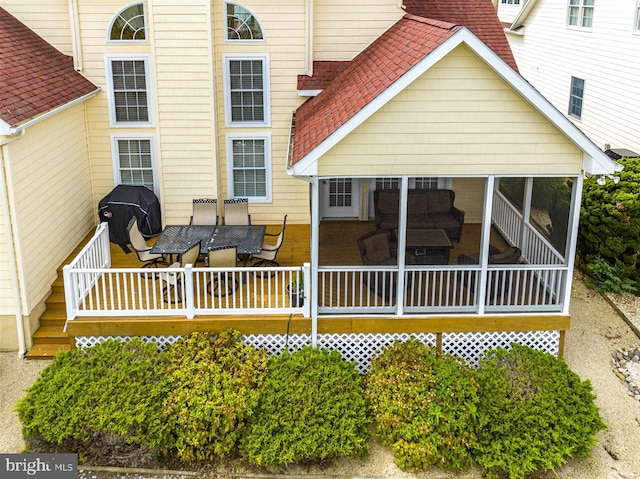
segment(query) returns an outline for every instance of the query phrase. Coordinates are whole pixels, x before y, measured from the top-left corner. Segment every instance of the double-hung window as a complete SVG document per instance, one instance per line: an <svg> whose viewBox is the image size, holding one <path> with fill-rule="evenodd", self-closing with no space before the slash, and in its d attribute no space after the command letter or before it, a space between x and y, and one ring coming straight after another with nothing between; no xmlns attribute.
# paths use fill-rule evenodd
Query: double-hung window
<svg viewBox="0 0 640 479"><path fill-rule="evenodd" d="M144 57L106 57L106 66L108 87L110 120L112 126L148 126L152 123L150 85L149 77L148 58Z"/></svg>
<svg viewBox="0 0 640 479"><path fill-rule="evenodd" d="M253 202L266 202L271 201L271 143L269 135L227 135L227 148L228 190L231 197L247 197Z"/></svg>
<svg viewBox="0 0 640 479"><path fill-rule="evenodd" d="M154 169L155 157L153 136L133 136L112 136L112 150L114 153L114 175L116 184L120 184L136 186L145 186L157 193L157 183L155 178Z"/></svg>
<svg viewBox="0 0 640 479"><path fill-rule="evenodd" d="M567 15L567 22L568 26L572 27L588 29L592 27L594 7L595 0L569 0Z"/></svg>
<svg viewBox="0 0 640 479"><path fill-rule="evenodd" d="M579 119L581 118L584 95L584 88L585 80L575 77L571 77L571 85L569 107L569 115L575 118Z"/></svg>
<svg viewBox="0 0 640 479"><path fill-rule="evenodd" d="M270 126L269 89L268 58L264 56L224 56L225 102L225 118L227 126Z"/></svg>

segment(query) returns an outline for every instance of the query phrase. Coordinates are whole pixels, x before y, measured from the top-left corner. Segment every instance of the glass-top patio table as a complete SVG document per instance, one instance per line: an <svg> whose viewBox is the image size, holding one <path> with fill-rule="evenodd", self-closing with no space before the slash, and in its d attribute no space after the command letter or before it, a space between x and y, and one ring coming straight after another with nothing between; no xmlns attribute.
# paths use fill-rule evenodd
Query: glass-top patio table
<svg viewBox="0 0 640 479"><path fill-rule="evenodd" d="M149 252L159 254L182 254L191 246L198 242L201 242L201 254L206 254L212 248L230 246L236 246L237 252L243 259L243 264L245 266L251 254L259 253L262 248L266 226L262 225L219 225L215 226L195 225L168 225L162 232Z"/></svg>

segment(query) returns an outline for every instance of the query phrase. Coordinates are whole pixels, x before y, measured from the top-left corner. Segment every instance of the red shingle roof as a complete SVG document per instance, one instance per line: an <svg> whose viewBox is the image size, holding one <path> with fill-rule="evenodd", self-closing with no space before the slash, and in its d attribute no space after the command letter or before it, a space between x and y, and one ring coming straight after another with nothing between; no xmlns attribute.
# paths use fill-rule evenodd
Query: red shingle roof
<svg viewBox="0 0 640 479"><path fill-rule="evenodd" d="M340 73L349 65L350 61L315 61L313 64L313 76L303 75L298 75L297 90L319 90L323 89Z"/></svg>
<svg viewBox="0 0 640 479"><path fill-rule="evenodd" d="M491 0L403 0L407 14L349 63L348 67L338 74L324 89L320 94L301 105L296 112L291 163L297 163L419 62L464 26L517 71L517 65Z"/></svg>
<svg viewBox="0 0 640 479"><path fill-rule="evenodd" d="M13 126L81 97L97 89L97 87L74 70L72 58L60 52L7 12L0 7L0 119Z"/></svg>
<svg viewBox="0 0 640 479"><path fill-rule="evenodd" d="M292 157L292 165L300 160L408 71L461 28L449 23L422 18L407 14L350 62L349 66L343 71L317 96L310 99L298 108L295 119L295 130Z"/></svg>
<svg viewBox="0 0 640 479"><path fill-rule="evenodd" d="M445 21L464 26L496 53L517 72L517 66L503 29L491 0L404 0L404 5L407 12L422 17Z"/></svg>

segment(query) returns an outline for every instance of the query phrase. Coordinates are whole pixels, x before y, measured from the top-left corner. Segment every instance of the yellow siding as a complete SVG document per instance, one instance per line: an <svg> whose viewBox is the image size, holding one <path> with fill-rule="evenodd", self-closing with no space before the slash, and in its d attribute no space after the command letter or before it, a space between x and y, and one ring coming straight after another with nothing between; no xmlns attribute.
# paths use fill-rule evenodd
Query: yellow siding
<svg viewBox="0 0 640 479"><path fill-rule="evenodd" d="M454 178L452 184L451 188L455 193L455 206L465 212L465 224L482 222L484 203L485 178Z"/></svg>
<svg viewBox="0 0 640 479"><path fill-rule="evenodd" d="M398 0L315 0L314 5L314 60L350 60L365 48L404 15L404 11L398 8Z"/></svg>
<svg viewBox="0 0 640 479"><path fill-rule="evenodd" d="M11 278L9 266L7 240L5 232L5 219L2 208L0 208L0 315L5 314L10 314L14 312L13 301L13 295ZM0 205L4 202L4 198L0 198ZM0 151L0 160L2 157L2 151ZM0 328L2 328L1 323L0 321Z"/></svg>
<svg viewBox="0 0 640 479"><path fill-rule="evenodd" d="M1 0L0 5L15 17L62 52L68 55L72 55L70 20L69 9L68 11L69 0Z"/></svg>
<svg viewBox="0 0 640 479"><path fill-rule="evenodd" d="M291 2L278 8L269 0L257 0L250 4L244 3L260 20L266 40L256 44L225 42L223 2L217 0L214 7L215 45L216 107L218 131L218 143L217 152L220 175L221 199L227 198L226 134L271 135L271 145L272 203L251 203L249 208L254 223L281 224L284 214L288 214L287 221L293 223L309 223L309 184L291 177L286 173L286 165L291 117L292 112L305 100L297 95L297 74L304 74L305 46L304 42L305 22L304 2ZM225 128L224 123L224 90L222 76L223 54L258 54L268 53L270 74L271 128Z"/></svg>
<svg viewBox="0 0 640 479"><path fill-rule="evenodd" d="M461 45L394 98L320 159L318 172L322 175L419 174L423 175L542 174L567 175L580 174L582 153L527 102L515 92L466 47Z"/></svg>
<svg viewBox="0 0 640 479"><path fill-rule="evenodd" d="M91 177L85 132L83 105L77 105L28 128L25 138L10 144L11 154L10 193L16 209L17 227L16 251L23 290L23 314L28 315L49 293L57 268L94 226L94 205L91 200Z"/></svg>

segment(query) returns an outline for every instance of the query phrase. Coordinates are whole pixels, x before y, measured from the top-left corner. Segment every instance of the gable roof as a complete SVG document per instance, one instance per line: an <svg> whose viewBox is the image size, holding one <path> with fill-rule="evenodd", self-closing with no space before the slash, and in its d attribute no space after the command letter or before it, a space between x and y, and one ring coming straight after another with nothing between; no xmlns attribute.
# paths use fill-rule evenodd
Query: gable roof
<svg viewBox="0 0 640 479"><path fill-rule="evenodd" d="M462 27L453 24L427 19L407 14L351 61L347 67L317 96L310 99L298 108L295 115L295 130L292 154L292 165L299 161L391 86L395 82Z"/></svg>
<svg viewBox="0 0 640 479"><path fill-rule="evenodd" d="M500 21L497 15L496 9L491 0L404 0L404 5L407 12L420 17L449 22L466 27L517 72L517 65Z"/></svg>
<svg viewBox="0 0 640 479"><path fill-rule="evenodd" d="M609 174L620 170L621 166L611 160L582 132L500 57L466 28L453 24L407 14L360 54L320 94L308 100L296 110L292 127L289 174L304 176L317 174L317 160L367 119L458 46L464 44L526 101L561 132L583 152L583 170L593 174Z"/></svg>
<svg viewBox="0 0 640 479"><path fill-rule="evenodd" d="M62 53L56 49L5 10L0 7L0 132L7 131L29 120L69 103L80 99L89 94L97 92L99 88L74 70L72 58Z"/></svg>

